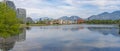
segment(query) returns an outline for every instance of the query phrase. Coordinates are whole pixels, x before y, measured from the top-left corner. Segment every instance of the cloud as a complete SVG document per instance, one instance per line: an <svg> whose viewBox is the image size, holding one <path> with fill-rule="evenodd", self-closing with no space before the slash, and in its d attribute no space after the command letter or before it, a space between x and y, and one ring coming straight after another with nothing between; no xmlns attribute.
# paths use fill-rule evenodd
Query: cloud
<svg viewBox="0 0 120 51"><path fill-rule="evenodd" d="M2 0L0 0L1 3Z"/></svg>
<svg viewBox="0 0 120 51"><path fill-rule="evenodd" d="M105 11L110 12L117 10L119 10L120 8L120 0L11 0L14 1L14 2L18 9L19 7L21 8L25 8L27 11L27 16L34 18L43 17L48 17L46 16L54 18L58 18L62 16L67 16L76 15L81 17L82 18L86 18L92 15L98 14L102 12L107 12Z"/></svg>

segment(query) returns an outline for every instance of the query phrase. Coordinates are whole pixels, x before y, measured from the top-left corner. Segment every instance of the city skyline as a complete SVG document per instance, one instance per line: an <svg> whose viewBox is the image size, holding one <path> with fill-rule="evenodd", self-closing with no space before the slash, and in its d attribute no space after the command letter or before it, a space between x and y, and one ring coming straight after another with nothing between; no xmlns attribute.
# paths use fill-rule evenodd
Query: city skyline
<svg viewBox="0 0 120 51"><path fill-rule="evenodd" d="M71 15L80 16L82 18L87 18L92 15L96 15L103 12L110 12L110 13L117 10L120 10L120 0L100 0L102 1L96 0L28 0L30 1L24 0L10 0L13 1L15 3L16 7L23 8L25 8L27 11L27 16L30 17L34 18L45 17L58 18L62 16L73 16Z"/></svg>

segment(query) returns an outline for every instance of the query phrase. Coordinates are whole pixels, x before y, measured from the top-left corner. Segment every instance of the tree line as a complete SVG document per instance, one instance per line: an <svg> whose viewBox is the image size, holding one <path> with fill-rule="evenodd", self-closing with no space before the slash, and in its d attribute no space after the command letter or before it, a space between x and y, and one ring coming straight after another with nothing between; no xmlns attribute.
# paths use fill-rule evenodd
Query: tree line
<svg viewBox="0 0 120 51"><path fill-rule="evenodd" d="M92 24L120 24L120 20L89 20L85 21L85 23Z"/></svg>

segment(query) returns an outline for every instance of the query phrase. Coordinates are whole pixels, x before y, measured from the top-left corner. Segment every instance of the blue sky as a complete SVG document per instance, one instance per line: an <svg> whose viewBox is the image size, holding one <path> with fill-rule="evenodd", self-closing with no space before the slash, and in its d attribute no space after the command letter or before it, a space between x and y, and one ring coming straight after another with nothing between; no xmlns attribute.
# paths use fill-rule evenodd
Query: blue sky
<svg viewBox="0 0 120 51"><path fill-rule="evenodd" d="M16 7L21 8L25 8L27 11L27 16L30 17L34 18L45 17L58 18L62 16L70 16L74 15L79 16L82 18L86 18L92 15L94 15L104 12L112 12L118 10L120 10L120 0L11 0L15 2Z"/></svg>

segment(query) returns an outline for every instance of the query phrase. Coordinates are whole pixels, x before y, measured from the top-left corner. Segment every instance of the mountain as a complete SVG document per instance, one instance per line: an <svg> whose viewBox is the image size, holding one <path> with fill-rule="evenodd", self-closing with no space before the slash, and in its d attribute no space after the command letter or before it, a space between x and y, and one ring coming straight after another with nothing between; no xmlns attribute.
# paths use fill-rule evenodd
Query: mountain
<svg viewBox="0 0 120 51"><path fill-rule="evenodd" d="M41 17L43 18L39 18L39 21L49 20L53 20L53 18L45 17Z"/></svg>
<svg viewBox="0 0 120 51"><path fill-rule="evenodd" d="M69 20L74 21L80 19L82 19L78 16L73 16L67 17L69 16L62 16L64 17L60 17L59 19L64 20Z"/></svg>
<svg viewBox="0 0 120 51"><path fill-rule="evenodd" d="M26 18L26 22L33 23L35 23L32 18L28 17Z"/></svg>
<svg viewBox="0 0 120 51"><path fill-rule="evenodd" d="M65 20L67 20L71 19L67 16L63 16L58 19Z"/></svg>
<svg viewBox="0 0 120 51"><path fill-rule="evenodd" d="M70 20L74 21L80 19L82 19L78 16L72 16L71 15Z"/></svg>
<svg viewBox="0 0 120 51"><path fill-rule="evenodd" d="M119 20L120 18L120 11L115 11L111 13L105 12L97 15L93 15L88 18L88 20Z"/></svg>

